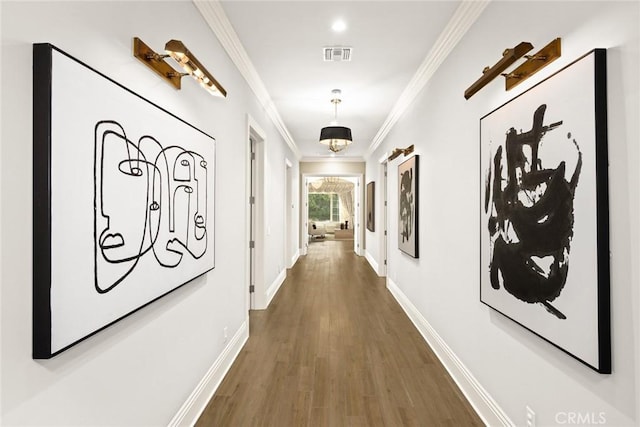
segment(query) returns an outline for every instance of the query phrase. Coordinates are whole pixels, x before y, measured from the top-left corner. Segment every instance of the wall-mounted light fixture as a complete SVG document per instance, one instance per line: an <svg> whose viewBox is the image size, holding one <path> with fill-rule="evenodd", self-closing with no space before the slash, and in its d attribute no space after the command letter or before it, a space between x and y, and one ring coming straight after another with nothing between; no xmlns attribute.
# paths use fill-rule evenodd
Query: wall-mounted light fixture
<svg viewBox="0 0 640 427"><path fill-rule="evenodd" d="M388 161L394 160L396 158L402 154L405 156L409 155L409 154L413 153L414 149L414 145L410 145L409 147L403 149L401 148L395 148L392 152L390 156L388 157Z"/></svg>
<svg viewBox="0 0 640 427"><path fill-rule="evenodd" d="M539 51L533 55L525 55L526 61L510 73L504 74L505 80L505 89L508 91L534 74L561 56L561 38L556 38Z"/></svg>
<svg viewBox="0 0 640 427"><path fill-rule="evenodd" d="M184 70L195 78L199 82L201 86L214 95L224 97L226 97L227 92L185 46L180 40L171 40L165 44L165 51L177 62L181 65Z"/></svg>
<svg viewBox="0 0 640 427"><path fill-rule="evenodd" d="M492 67L486 67L483 71L483 75L464 92L465 99L468 99L481 89L515 62L522 57L534 47L530 42L522 42L513 48L507 49L503 52L502 58Z"/></svg>
<svg viewBox="0 0 640 427"><path fill-rule="evenodd" d="M169 56L167 55L160 55L154 51L140 39L138 37L134 37L133 42L133 52L134 56L150 68L166 81L172 85L177 89L181 89L181 78L183 74L174 69L163 59Z"/></svg>
<svg viewBox="0 0 640 427"><path fill-rule="evenodd" d="M181 41L175 40L171 40L165 44L165 48L166 54L159 54L154 51L139 38L134 37L133 42L133 55L152 69L166 81L173 85L177 89L181 89L181 76L191 75L202 87L215 96L226 97L227 92L186 47ZM184 70L184 73L179 72L169 65L164 59L169 57L173 58Z"/></svg>

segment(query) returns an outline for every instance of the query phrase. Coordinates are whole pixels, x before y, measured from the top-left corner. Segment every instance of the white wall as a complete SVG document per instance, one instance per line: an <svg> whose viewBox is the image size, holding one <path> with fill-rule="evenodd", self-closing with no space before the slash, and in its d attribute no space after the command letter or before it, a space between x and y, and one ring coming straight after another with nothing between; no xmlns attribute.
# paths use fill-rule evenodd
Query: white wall
<svg viewBox="0 0 640 427"><path fill-rule="evenodd" d="M270 287L277 278L285 273L287 267L285 237L287 224L285 224L286 217L284 202L288 185L285 181L286 177L285 173L286 157L291 161L295 160L287 146L281 143L277 144L271 144L267 140L265 180L266 189L265 194L265 248L269 248L265 252L265 284ZM297 161L292 170L292 177L298 177ZM295 207L299 206L296 200ZM298 180L294 179L296 185Z"/></svg>
<svg viewBox="0 0 640 427"><path fill-rule="evenodd" d="M247 113L264 129L270 148L269 167L280 172L286 156L297 170L297 163L254 96L191 2L0 2L2 25L0 184L0 254L1 394L0 425L166 425L176 414L214 362L224 355L229 345L222 332L227 327L231 338L246 326L247 266L247 222L246 163L248 146L246 131ZM216 138L216 269L48 361L31 360L32 178L32 46L36 41L51 43ZM136 35L159 52L171 37L184 41L230 93L227 99L212 98L190 79L183 79L183 89L177 92L131 55L132 39ZM268 213L272 219L272 239L267 243L266 252L283 253L281 237L276 220L285 203L281 198ZM266 271L275 271L283 262L275 257L265 262ZM283 178L272 178L273 188L284 188ZM282 189L272 197L282 197Z"/></svg>
<svg viewBox="0 0 640 427"><path fill-rule="evenodd" d="M373 180L375 186L374 191L374 231L367 230L365 221L364 228L366 256L372 267L380 275L384 275L385 269L384 264L384 255L383 244L385 225L384 207L385 195L383 169L383 164L379 162L383 158L388 158L384 151L378 160L372 156L366 164L365 191L366 195L366 185ZM365 199L365 211L367 203ZM379 149L377 153L384 149ZM392 246L396 246L394 241ZM392 171L397 172L395 168ZM362 213L366 216L366 212Z"/></svg>
<svg viewBox="0 0 640 427"><path fill-rule="evenodd" d="M382 144L367 160L367 181L380 181L378 161L384 152L413 143L420 157L420 260L415 260L398 253L397 243L397 167L402 157L389 164L389 237L388 276L428 322L516 425L525 425L525 405L536 411L537 425L567 425L565 413L574 412L602 424L601 412L608 426L640 425L640 285L638 261L640 257L639 162L639 32L640 12L638 2L495 2L490 4ZM612 341L613 375L600 375L534 335L480 303L479 298L479 118L595 47L608 48L608 83ZM479 77L484 66L495 64L504 49L529 40L534 46L534 52L556 37L562 37L562 57L511 92L505 92L503 79L499 77L466 102L463 91Z"/></svg>
<svg viewBox="0 0 640 427"><path fill-rule="evenodd" d="M295 248L299 246L297 227L299 220L297 214L299 210L298 181L299 166L294 155L281 139L272 140L268 137L260 143L261 147L257 147L256 161L260 163L257 169L257 185L261 187L257 196L258 212L262 212L262 223L256 225L256 263L257 269L262 271L256 271L256 279L253 309L266 309L286 277L286 270L290 265L293 256L287 254L287 228L293 233L289 245ZM292 208L285 205L287 190L292 193ZM295 226L287 223L287 215L284 209L291 209L290 220ZM291 164L291 169L287 178L286 168L287 164ZM269 119L264 112L264 123Z"/></svg>

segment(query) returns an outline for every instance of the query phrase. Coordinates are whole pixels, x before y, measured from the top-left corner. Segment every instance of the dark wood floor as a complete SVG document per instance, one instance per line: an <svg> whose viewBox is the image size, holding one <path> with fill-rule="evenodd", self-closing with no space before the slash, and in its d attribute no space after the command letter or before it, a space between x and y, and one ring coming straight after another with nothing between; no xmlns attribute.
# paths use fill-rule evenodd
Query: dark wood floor
<svg viewBox="0 0 640 427"><path fill-rule="evenodd" d="M384 279L377 277L364 258L354 255L352 241L319 241L310 245L308 255L299 259L267 310L250 312L250 338L196 425L201 426L454 426L482 426L480 420L413 325L385 287Z"/></svg>

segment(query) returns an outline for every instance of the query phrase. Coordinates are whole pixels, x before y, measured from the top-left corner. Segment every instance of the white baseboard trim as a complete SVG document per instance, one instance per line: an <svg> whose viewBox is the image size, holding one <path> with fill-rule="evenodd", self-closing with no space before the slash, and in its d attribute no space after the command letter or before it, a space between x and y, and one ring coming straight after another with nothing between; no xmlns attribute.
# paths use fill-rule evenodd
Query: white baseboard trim
<svg viewBox="0 0 640 427"><path fill-rule="evenodd" d="M378 263L375 260L371 254L366 250L365 251L365 257L375 272L380 276L379 267Z"/></svg>
<svg viewBox="0 0 640 427"><path fill-rule="evenodd" d="M290 264L288 268L292 268L296 263L299 258L300 254L300 249L298 249L294 255L292 257L290 261Z"/></svg>
<svg viewBox="0 0 640 427"><path fill-rule="evenodd" d="M445 367L462 392L485 424L489 426L515 426L508 416L476 379L473 375L407 297L391 279L387 279L387 287L421 334L425 340Z"/></svg>
<svg viewBox="0 0 640 427"><path fill-rule="evenodd" d="M183 405L167 426L171 427L193 426L204 410L209 402L249 337L248 319L241 326L215 361Z"/></svg>
<svg viewBox="0 0 640 427"><path fill-rule="evenodd" d="M283 283L286 278L286 269L283 269L279 274L274 281L268 288L265 294L266 303L265 304L265 308L268 307L271 301Z"/></svg>

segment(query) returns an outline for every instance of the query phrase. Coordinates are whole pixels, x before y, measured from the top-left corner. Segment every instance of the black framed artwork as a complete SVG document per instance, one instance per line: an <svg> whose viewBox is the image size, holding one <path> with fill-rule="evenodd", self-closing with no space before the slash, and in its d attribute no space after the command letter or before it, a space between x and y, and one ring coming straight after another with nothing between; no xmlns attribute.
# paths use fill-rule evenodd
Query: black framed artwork
<svg viewBox="0 0 640 427"><path fill-rule="evenodd" d="M215 140L197 128L140 96L50 44L33 44L33 358L50 358L108 326L214 268L214 202Z"/></svg>
<svg viewBox="0 0 640 427"><path fill-rule="evenodd" d="M372 181L367 184L366 193L366 226L369 231L374 232L375 230L375 182Z"/></svg>
<svg viewBox="0 0 640 427"><path fill-rule="evenodd" d="M503 314L598 372L611 373L611 360L608 205L607 108L606 94L606 49L595 49L480 119L481 207L481 272L480 301Z"/></svg>
<svg viewBox="0 0 640 427"><path fill-rule="evenodd" d="M419 170L419 156L415 155L402 163L398 167L399 199L399 215L398 222L399 226L398 235L398 246L401 251L412 257L419 258L419 248L418 210L419 190L418 186Z"/></svg>

